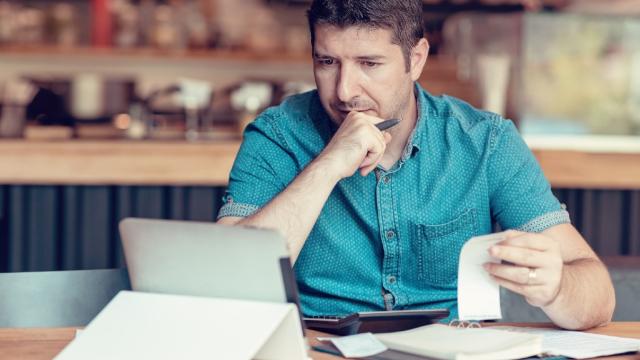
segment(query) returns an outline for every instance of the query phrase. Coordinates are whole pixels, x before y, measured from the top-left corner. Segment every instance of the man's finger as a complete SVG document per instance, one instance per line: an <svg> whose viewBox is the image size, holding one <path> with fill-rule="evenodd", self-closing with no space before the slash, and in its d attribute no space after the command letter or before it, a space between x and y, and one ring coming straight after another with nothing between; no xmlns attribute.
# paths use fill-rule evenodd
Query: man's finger
<svg viewBox="0 0 640 360"><path fill-rule="evenodd" d="M542 267L547 264L547 259L544 252L520 247L508 246L495 245L489 248L489 254L494 257L499 259L504 260L519 266L530 267Z"/></svg>
<svg viewBox="0 0 640 360"><path fill-rule="evenodd" d="M367 176L370 172L374 170L377 165L379 161L377 159L372 161L372 163L368 165L366 165L360 168L360 174L363 176Z"/></svg>
<svg viewBox="0 0 640 360"><path fill-rule="evenodd" d="M374 170L380 161L383 155L383 152L377 153L370 152L367 156L363 162L360 167L360 172L362 176L367 176L370 172Z"/></svg>
<svg viewBox="0 0 640 360"><path fill-rule="evenodd" d="M525 285L537 285L542 284L539 277L539 270L537 270L537 275L535 279L530 279L530 268L526 267L492 263L488 263L483 265L486 271L488 271L492 275L518 284Z"/></svg>
<svg viewBox="0 0 640 360"><path fill-rule="evenodd" d="M510 246L533 249L541 251L549 250L552 246L547 238L534 234L522 233L516 236L508 236L506 240L501 241L498 245Z"/></svg>
<svg viewBox="0 0 640 360"><path fill-rule="evenodd" d="M378 163L377 161L371 165L367 167L359 169L362 176L366 176L373 171L376 167Z"/></svg>
<svg viewBox="0 0 640 360"><path fill-rule="evenodd" d="M510 229L512 230L506 230L504 233L507 239L512 238L513 238L528 234L526 232L518 231L520 230L516 230Z"/></svg>
<svg viewBox="0 0 640 360"><path fill-rule="evenodd" d="M384 142L387 144L389 144L392 138L392 135L388 132L384 131L386 132L383 132Z"/></svg>
<svg viewBox="0 0 640 360"><path fill-rule="evenodd" d="M386 142L385 144L384 139L381 135L377 141L372 141L372 144L368 146L368 150L367 154L365 158L361 164L361 167L365 167L369 165L377 160L383 155L386 148Z"/></svg>
<svg viewBox="0 0 640 360"><path fill-rule="evenodd" d="M510 281L496 276L491 276L492 279L499 285L516 293L526 296L526 286L521 284Z"/></svg>
<svg viewBox="0 0 640 360"><path fill-rule="evenodd" d="M369 152L364 159L360 165L359 168L366 168L370 166L371 164L375 163L379 156L379 154L373 152Z"/></svg>
<svg viewBox="0 0 640 360"><path fill-rule="evenodd" d="M529 286L516 283L510 281L496 276L491 276L492 278L498 285L518 294L522 295L528 303L534 306L545 306L554 300L556 295L546 295L545 286Z"/></svg>

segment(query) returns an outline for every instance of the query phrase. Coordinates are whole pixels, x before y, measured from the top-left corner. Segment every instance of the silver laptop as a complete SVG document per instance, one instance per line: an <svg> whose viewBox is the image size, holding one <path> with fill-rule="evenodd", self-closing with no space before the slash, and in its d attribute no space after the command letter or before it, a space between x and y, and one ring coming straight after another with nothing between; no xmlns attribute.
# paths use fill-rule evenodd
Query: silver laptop
<svg viewBox="0 0 640 360"><path fill-rule="evenodd" d="M136 291L279 302L297 302L297 293L284 238L275 231L222 225L210 223L127 218L120 222L120 231L132 288Z"/></svg>

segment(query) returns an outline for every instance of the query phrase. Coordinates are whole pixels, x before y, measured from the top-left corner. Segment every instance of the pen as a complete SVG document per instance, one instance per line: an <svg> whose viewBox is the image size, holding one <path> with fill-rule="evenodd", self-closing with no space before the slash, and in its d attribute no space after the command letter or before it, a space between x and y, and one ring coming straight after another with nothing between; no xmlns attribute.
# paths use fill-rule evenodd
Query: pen
<svg viewBox="0 0 640 360"><path fill-rule="evenodd" d="M389 119L376 124L375 126L381 131L387 130L388 129L398 124L401 121L398 119Z"/></svg>

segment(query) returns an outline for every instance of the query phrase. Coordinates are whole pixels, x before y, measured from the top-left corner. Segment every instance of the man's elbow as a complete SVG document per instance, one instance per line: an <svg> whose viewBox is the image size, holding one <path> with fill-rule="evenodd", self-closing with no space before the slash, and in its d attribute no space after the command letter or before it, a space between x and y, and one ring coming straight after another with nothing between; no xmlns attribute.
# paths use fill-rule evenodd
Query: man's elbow
<svg viewBox="0 0 640 360"><path fill-rule="evenodd" d="M616 299L615 290L613 285L610 279L609 280L608 289L607 294L606 301L602 309L602 318L600 322L597 326L604 326L610 323L612 320L616 305Z"/></svg>
<svg viewBox="0 0 640 360"><path fill-rule="evenodd" d="M614 288L607 271L607 282L601 291L603 292L599 302L592 304L591 308L586 310L587 312L581 319L577 319L575 326L570 330L587 330L592 328L605 326L609 324L612 320L616 304L616 297Z"/></svg>
<svg viewBox="0 0 640 360"><path fill-rule="evenodd" d="M562 309L557 307L554 312L556 316L553 322L558 326L568 330L585 330L609 324L612 320L616 304L616 297L614 287L607 268L600 260L596 259L586 259L574 261L572 265L580 267L575 270L583 270L570 272L574 284L580 284L580 291L566 291L562 294L563 300L560 302L565 304ZM581 277L575 276L579 273Z"/></svg>
<svg viewBox="0 0 640 360"><path fill-rule="evenodd" d="M615 295L613 295L606 305L594 310L593 316L585 316L583 321L578 320L571 326L565 327L566 329L571 330L588 330L593 328L605 326L609 324L612 320L613 314L615 307Z"/></svg>
<svg viewBox="0 0 640 360"><path fill-rule="evenodd" d="M603 286L602 304L596 307L594 313L600 315L593 327L602 326L609 324L612 320L614 312L616 305L616 298L615 289L611 277L607 268L605 264L600 261L599 260L601 268L604 272L605 286Z"/></svg>
<svg viewBox="0 0 640 360"><path fill-rule="evenodd" d="M244 218L242 217L225 216L220 218L219 218L216 223L218 224L234 226L232 225L239 225L240 223Z"/></svg>
<svg viewBox="0 0 640 360"><path fill-rule="evenodd" d="M581 317L565 318L564 319L552 321L558 326L564 329L569 330L580 331L587 330L608 325L611 322L615 305L615 298L603 306L592 309Z"/></svg>

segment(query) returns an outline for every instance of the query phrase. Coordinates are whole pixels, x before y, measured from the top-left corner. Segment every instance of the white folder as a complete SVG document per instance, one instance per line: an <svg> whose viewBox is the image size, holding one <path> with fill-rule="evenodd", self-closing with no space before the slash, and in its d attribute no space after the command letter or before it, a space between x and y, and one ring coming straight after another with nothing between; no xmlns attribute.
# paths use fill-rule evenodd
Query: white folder
<svg viewBox="0 0 640 360"><path fill-rule="evenodd" d="M302 333L298 311L295 305L252 301L121 291L96 317L55 359L59 360L92 359L174 359L187 358L191 359L266 360L307 360L307 347Z"/></svg>

